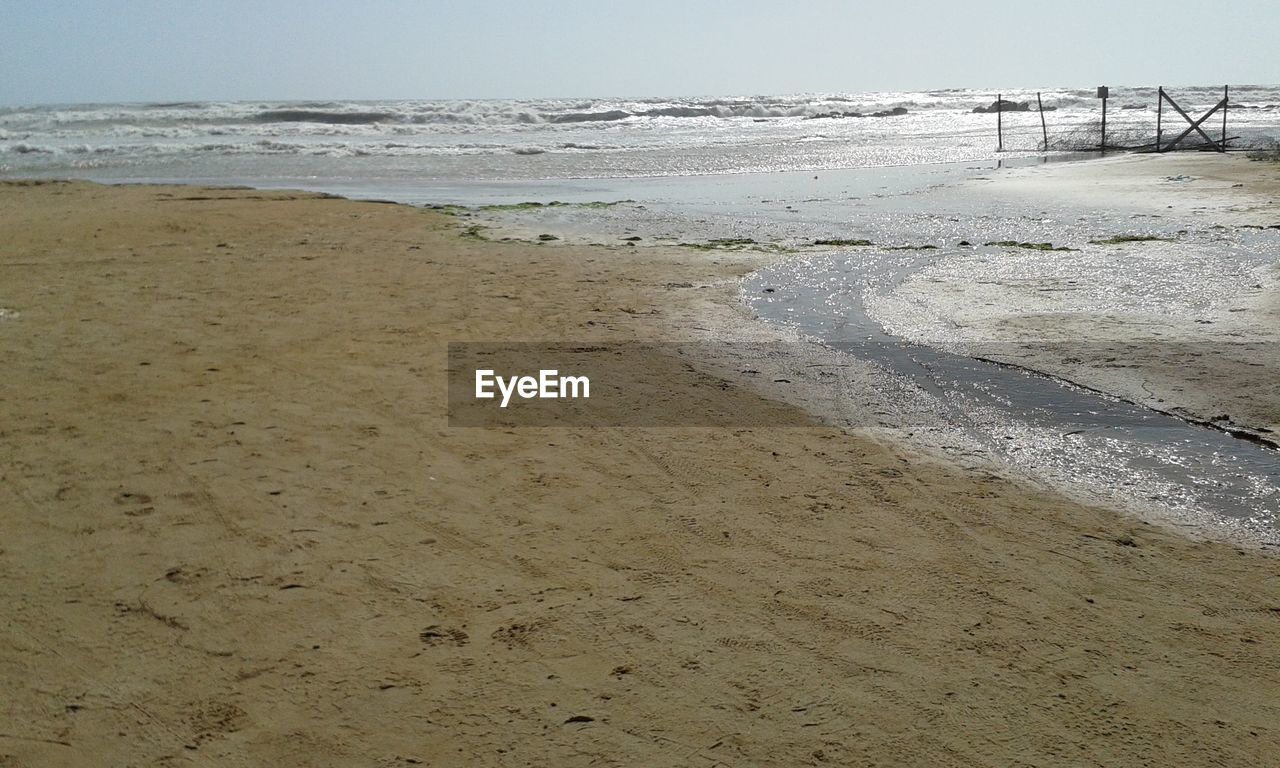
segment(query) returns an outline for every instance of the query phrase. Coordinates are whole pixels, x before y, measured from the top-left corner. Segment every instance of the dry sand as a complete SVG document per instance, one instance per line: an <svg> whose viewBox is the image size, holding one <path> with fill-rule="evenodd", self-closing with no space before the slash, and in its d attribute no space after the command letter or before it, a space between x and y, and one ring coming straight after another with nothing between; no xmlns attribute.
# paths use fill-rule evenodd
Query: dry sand
<svg viewBox="0 0 1280 768"><path fill-rule="evenodd" d="M107 188L80 183L0 186L0 442L0 765L688 765L1121 766L1264 765L1280 754L1280 571L1277 559L1176 535L837 429L449 429L444 418L444 348L451 339L654 339L735 304L733 279L765 256L486 243L462 237L452 219L428 211L291 194L166 187ZM698 373L673 361L669 385L696 409ZM787 407L733 386L721 392L747 414Z"/></svg>

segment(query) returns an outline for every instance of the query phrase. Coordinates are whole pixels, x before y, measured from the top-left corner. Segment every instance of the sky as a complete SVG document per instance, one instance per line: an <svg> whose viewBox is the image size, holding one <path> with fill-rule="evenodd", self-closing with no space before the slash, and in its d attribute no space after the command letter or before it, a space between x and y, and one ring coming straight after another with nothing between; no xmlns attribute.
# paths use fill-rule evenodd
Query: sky
<svg viewBox="0 0 1280 768"><path fill-rule="evenodd" d="M810 0L653 0L623 2L566 0L360 0L203 0L0 0L0 104L208 100L413 99L737 95L957 88L1074 87L1141 85L1275 84L1280 77L1280 13L1275 0L1133 0L1129 2L1005 0Z"/></svg>

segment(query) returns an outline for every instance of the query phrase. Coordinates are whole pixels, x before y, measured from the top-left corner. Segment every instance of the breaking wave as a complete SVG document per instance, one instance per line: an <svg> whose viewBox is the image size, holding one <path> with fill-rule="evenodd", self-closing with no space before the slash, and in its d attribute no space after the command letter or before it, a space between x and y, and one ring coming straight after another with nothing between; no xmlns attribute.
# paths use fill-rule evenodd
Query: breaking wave
<svg viewBox="0 0 1280 768"><path fill-rule="evenodd" d="M622 110L610 110L601 112L572 113L550 116L549 121L555 123L602 122L608 122L622 120L632 117L632 113Z"/></svg>
<svg viewBox="0 0 1280 768"><path fill-rule="evenodd" d="M295 109L291 110L269 110L261 112L255 117L258 122L303 122L345 125L352 124L369 124L395 121L399 116L392 112L358 112L324 111Z"/></svg>

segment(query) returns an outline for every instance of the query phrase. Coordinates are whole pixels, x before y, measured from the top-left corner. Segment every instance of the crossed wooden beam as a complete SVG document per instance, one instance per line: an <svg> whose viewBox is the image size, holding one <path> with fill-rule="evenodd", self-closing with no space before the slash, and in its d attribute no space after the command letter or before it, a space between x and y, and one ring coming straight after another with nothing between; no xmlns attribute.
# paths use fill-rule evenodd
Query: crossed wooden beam
<svg viewBox="0 0 1280 768"><path fill-rule="evenodd" d="M1228 88L1224 86L1224 95L1222 99L1198 119L1194 120L1164 91L1163 87L1159 87L1156 146L1156 152L1162 152L1172 150L1193 132L1199 133L1209 145L1216 147L1218 152L1225 152L1227 140L1226 133L1226 122L1229 97ZM1162 111L1159 107L1166 101L1190 126L1169 143L1161 146L1161 136L1162 132L1161 121ZM1223 123L1223 132L1221 141L1212 139L1201 127L1204 121L1222 109Z"/></svg>

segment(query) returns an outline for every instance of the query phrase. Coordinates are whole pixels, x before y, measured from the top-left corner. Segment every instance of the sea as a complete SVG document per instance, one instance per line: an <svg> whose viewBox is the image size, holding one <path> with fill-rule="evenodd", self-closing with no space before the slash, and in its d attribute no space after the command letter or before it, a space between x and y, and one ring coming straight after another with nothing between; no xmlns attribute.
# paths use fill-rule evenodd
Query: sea
<svg viewBox="0 0 1280 768"><path fill-rule="evenodd" d="M1044 151L1087 150L1100 144L1102 105L1095 87L1034 90L949 90L692 98L393 101L217 102L51 105L0 108L0 176L78 177L106 181L170 181L301 187L426 202L477 201L488 182L646 178L907 166L1003 159ZM1231 89L1227 131L1238 146L1267 144L1280 137L1280 86L1236 86ZM1112 88L1108 102L1108 144L1132 146L1152 142L1156 133L1156 87ZM1165 89L1190 113L1199 114L1223 98L1222 86ZM1003 136L997 137L997 115L973 112L999 99L1029 107L999 115ZM1184 125L1166 104L1163 117L1166 140ZM1216 115L1205 123L1210 137L1221 138L1222 126Z"/></svg>

